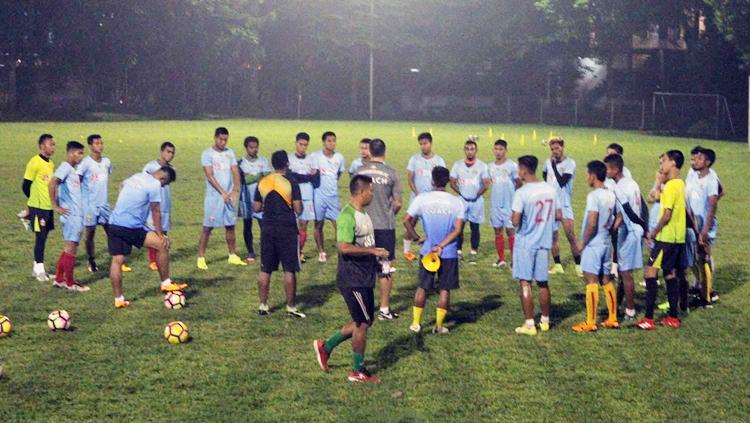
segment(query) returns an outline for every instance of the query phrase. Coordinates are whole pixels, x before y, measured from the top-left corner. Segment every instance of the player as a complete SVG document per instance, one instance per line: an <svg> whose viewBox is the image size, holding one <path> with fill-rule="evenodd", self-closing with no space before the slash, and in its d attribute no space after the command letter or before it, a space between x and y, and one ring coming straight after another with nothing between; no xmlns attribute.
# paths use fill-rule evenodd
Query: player
<svg viewBox="0 0 750 423"><path fill-rule="evenodd" d="M59 214L63 232L64 247L57 264L55 281L53 281L53 286L70 290L76 292L85 292L91 289L87 286L83 286L75 282L74 271L77 249L83 231L84 217L81 187L81 180L75 168L83 158L84 146L76 141L69 141L66 147L67 158L56 170L48 186L50 199L54 210Z"/></svg>
<svg viewBox="0 0 750 423"><path fill-rule="evenodd" d="M380 294L380 305L378 313L378 320L392 320L400 316L396 313L390 310L390 299L393 282L393 269L390 265L395 258L396 239L395 230L395 216L401 208L401 183L397 171L385 163L386 144L382 139L374 138L369 145L371 160L357 170L355 174L368 176L372 179L373 193L373 200L366 208L366 212L372 221L374 230L375 246L386 249L389 253L388 257L380 260L381 269L379 274Z"/></svg>
<svg viewBox="0 0 750 423"><path fill-rule="evenodd" d="M306 132L301 132L296 135L295 142L295 153L289 156L289 177L298 183L300 188L303 209L301 213L298 217L299 233L299 240L300 262L305 263L305 257L303 251L307 238L307 232L308 222L315 220L315 212L313 198L314 185L319 184L319 171L314 166L312 156L306 154L310 138Z"/></svg>
<svg viewBox="0 0 750 423"><path fill-rule="evenodd" d="M80 177L83 208L83 223L85 227L85 245L88 261L87 270L92 273L99 272L95 259L95 235L97 225L102 225L105 230L111 212L108 199L108 186L109 178L112 173L112 165L110 159L103 156L104 143L100 134L93 134L87 137L87 141L90 151L90 155L84 158L78 166L77 172ZM123 271L131 271L128 266L124 265Z"/></svg>
<svg viewBox="0 0 750 423"><path fill-rule="evenodd" d="M545 161L543 175L546 182L556 189L562 211L562 227L569 242L576 267L576 272L579 277L583 276L580 264L580 253L577 249L577 244L574 229L574 215L572 207L572 194L576 168L576 162L571 158L564 155L564 142L563 138L553 137L548 142L552 156ZM560 258L559 233L559 223L555 223L555 230L553 236L552 253L555 265L550 269L550 274L560 274L564 273Z"/></svg>
<svg viewBox="0 0 750 423"><path fill-rule="evenodd" d="M484 223L485 218L483 193L488 189L491 182L487 166L484 162L476 158L477 144L472 138L465 142L464 149L465 159L455 162L450 173L450 185L461 197L465 209L464 220L470 223L471 241L470 264L476 264L477 251L480 241L480 224ZM463 243L463 228L457 240L459 258L460 257Z"/></svg>
<svg viewBox="0 0 750 423"><path fill-rule="evenodd" d="M246 150L246 156L240 159L238 164L242 189L240 195L239 211L240 215L243 219L243 237L247 251L246 260L249 264L255 262L256 257L253 246L252 222L253 218L260 220L262 217L262 213L254 213L252 204L257 187L259 181L271 172L271 167L265 157L258 155L259 147L259 141L257 137L249 136L244 139L244 146Z"/></svg>
<svg viewBox="0 0 750 423"><path fill-rule="evenodd" d="M54 163L51 158L55 151L55 140L51 134L42 134L38 140L39 154L31 158L27 163L24 174L22 186L22 190L27 199L28 213L27 217L35 234L34 253L34 262L31 276L42 282L51 280L44 267L44 257L46 240L49 232L54 229L54 221L51 201L49 195L48 185L54 173Z"/></svg>
<svg viewBox="0 0 750 423"><path fill-rule="evenodd" d="M512 221L517 230L512 269L513 278L519 281L521 303L525 319L525 323L515 329L516 334L533 335L537 334L534 318L534 307L532 297L532 281L536 281L539 291L539 299L541 310L540 331L549 331L549 325L551 296L548 284L548 269L549 251L552 246L553 228L554 222L561 219L561 211L557 201L558 196L554 188L538 179L535 174L538 164L538 158L527 155L518 158L519 177L523 182L522 186L514 192L512 206Z"/></svg>
<svg viewBox="0 0 750 423"><path fill-rule="evenodd" d="M173 143L166 141L160 145L160 158L147 163L143 168L143 172L150 174L166 166L174 168L171 163L176 153L176 149ZM161 187L161 201L160 205L162 230L165 237L171 229L171 187L169 184ZM157 250L153 248L147 248L149 259L149 269L153 271L158 271L157 254ZM147 218L147 229L151 231L155 231L153 224L153 217L150 212Z"/></svg>
<svg viewBox="0 0 750 423"><path fill-rule="evenodd" d="M613 190L616 198L616 208L622 217L620 221L615 223L613 234L618 237L616 254L618 266L618 274L622 277L624 299L626 304L625 313L625 320L634 320L636 314L634 300L634 284L633 271L643 269L642 244L643 235L648 231L648 222L644 220L642 211L644 206L639 186L631 177L625 176L623 158L618 154L610 154L605 159L607 174L615 183Z"/></svg>
<svg viewBox="0 0 750 423"><path fill-rule="evenodd" d="M371 139L367 138L363 138L359 143L360 157L353 160L349 169L349 173L350 177L354 175L359 168L363 165L368 163L371 159L370 152L370 145Z"/></svg>
<svg viewBox="0 0 750 423"><path fill-rule="evenodd" d="M365 209L373 199L372 179L364 175L354 175L350 181L349 188L351 195L351 203L342 210L337 220L337 244L339 255L337 271L337 285L348 307L352 320L326 340L319 339L314 341L314 347L318 363L324 372L328 372L328 360L333 349L347 339L352 339L353 360L352 369L348 376L348 381L376 383L380 381L378 377L370 374L363 363L368 329L374 322L374 297L373 290L377 273L377 258L386 258L390 254L386 249L376 247L372 222Z"/></svg>
<svg viewBox="0 0 750 423"><path fill-rule="evenodd" d="M604 186L607 171L604 163L600 161L592 161L587 164L587 183L593 189L587 196L587 200L582 229L582 237L578 250L582 252L582 267L586 289L586 321L571 328L575 331L580 332L597 331L597 306L599 295L599 284L603 286L608 312L608 319L602 323L602 327L613 328L618 328L616 290L608 275L611 266L612 250L611 231L613 226L620 223L623 217L616 211L616 198L614 192Z"/></svg>
<svg viewBox="0 0 750 423"><path fill-rule="evenodd" d="M197 268L201 270L208 270L205 254L211 232L216 227L224 227L226 232L226 241L229 255L227 260L230 265L246 266L248 264L236 255L236 245L235 226L237 213L236 208L238 201L240 185L238 168L235 153L227 147L229 136L228 130L222 126L215 130L214 145L204 150L201 156L201 166L203 167L206 179L206 191L204 203L204 215L203 228L200 236L198 248Z"/></svg>
<svg viewBox="0 0 750 423"><path fill-rule="evenodd" d="M622 157L624 153L624 148L620 144L612 143L607 146L606 153L605 157L616 154ZM616 183L611 177L607 176L605 180L605 187L613 191ZM632 178L632 175L630 171L627 167L623 165L622 172L624 176L628 178Z"/></svg>
<svg viewBox="0 0 750 423"><path fill-rule="evenodd" d="M278 269L280 262L283 268L287 303L286 310L287 317L303 318L307 316L298 310L295 304L296 294L296 274L300 269L298 246L298 231L296 227L296 215L302 211L301 194L297 183L286 178L289 165L287 153L281 150L273 153L271 157L273 172L259 181L253 197L253 210L257 213L263 212L261 220L261 266L258 278L260 304L257 311L258 316L267 316L270 312L268 301L271 274Z"/></svg>
<svg viewBox="0 0 750 423"><path fill-rule="evenodd" d="M318 261L322 263L327 262L327 256L324 247L324 241L323 228L325 220L330 220L336 231L336 222L340 209L338 195L338 180L340 176L346 169L343 155L335 151L336 143L336 135L331 131L327 131L322 135L323 149L312 154L312 161L314 169L319 170L320 180L319 186L315 187L313 195L315 214L315 222L314 237L319 255Z"/></svg>
<svg viewBox="0 0 750 423"><path fill-rule="evenodd" d="M433 140L432 135L428 132L422 132L417 138L420 148L420 153L412 156L409 160L407 166L407 179L410 189L410 203L420 193L430 192L432 189L432 179L431 175L432 169L438 166L447 167L442 157L432 152L432 144ZM405 235L403 242L404 257L409 261L413 261L417 256L411 250L411 240Z"/></svg>
<svg viewBox="0 0 750 423"><path fill-rule="evenodd" d="M404 219L404 227L411 240L422 244L420 257L435 252L440 258L440 266L436 273L426 270L420 259L418 274L419 285L415 293L413 311L413 319L409 329L418 334L421 330L421 317L426 303L427 291L438 290L439 296L433 333L446 334L450 330L443 325L449 307L450 291L459 288L459 276L456 238L460 235L463 224L464 207L459 198L446 192L445 188L450 180L450 174L447 168L439 166L432 169L433 191L419 194L410 204ZM415 229L417 220L421 221L426 236L420 238Z"/></svg>
<svg viewBox="0 0 750 423"><path fill-rule="evenodd" d="M498 259L493 267L501 268L506 267L503 228L508 238L509 249L512 255L515 239L515 232L511 219L511 209L513 194L520 185L518 174L518 167L516 163L507 157L507 143L504 139L495 140L493 151L496 160L488 165L488 170L492 185L490 197L490 220L495 232L495 243Z"/></svg>
<svg viewBox="0 0 750 423"><path fill-rule="evenodd" d="M643 274L646 280L646 308L645 317L638 322L636 326L641 329L652 330L656 328L653 317L657 291L656 277L657 271L661 269L666 283L669 306L669 315L662 320L662 324L674 328L679 328L681 323L678 317L678 303L680 295L680 282L678 278L684 277L684 269L681 268L685 246L686 217L685 185L680 176L680 170L685 159L679 150L671 150L661 156L660 161L660 169L665 181L663 190L660 195L660 208L659 221L654 229L649 232L647 239L655 241L650 253L648 264Z"/></svg>
<svg viewBox="0 0 750 423"><path fill-rule="evenodd" d="M115 298L114 302L115 308L125 308L131 304L124 298L122 286L122 264L126 256L131 254L132 247L140 248L144 246L156 249L159 276L161 281L160 290L166 292L187 289L187 284L173 282L169 275L169 257L170 241L162 231L160 206L161 200L161 187L172 183L176 178L175 170L169 166L165 166L150 174L144 172L136 173L122 182L120 192L109 222L108 234L108 247L112 260L110 268L110 277ZM149 210L153 218L153 231L145 229Z"/></svg>

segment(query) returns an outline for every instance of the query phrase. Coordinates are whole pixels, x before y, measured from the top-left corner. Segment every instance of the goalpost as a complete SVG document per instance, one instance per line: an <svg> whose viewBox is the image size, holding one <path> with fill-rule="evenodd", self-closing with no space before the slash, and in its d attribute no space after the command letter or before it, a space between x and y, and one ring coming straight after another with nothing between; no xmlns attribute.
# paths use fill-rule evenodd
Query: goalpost
<svg viewBox="0 0 750 423"><path fill-rule="evenodd" d="M720 138L723 134L730 135L735 135L735 129L728 102L723 95L712 93L706 93L654 92L652 96L652 127L655 131L668 134Z"/></svg>

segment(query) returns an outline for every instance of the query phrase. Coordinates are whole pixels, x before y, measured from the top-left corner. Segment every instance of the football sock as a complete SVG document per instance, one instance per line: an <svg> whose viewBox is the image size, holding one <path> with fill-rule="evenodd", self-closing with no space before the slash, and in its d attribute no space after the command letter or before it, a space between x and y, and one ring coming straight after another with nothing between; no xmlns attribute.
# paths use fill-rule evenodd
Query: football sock
<svg viewBox="0 0 750 423"><path fill-rule="evenodd" d="M636 310L634 309L630 309L626 308L625 312L627 316L631 317L635 317L636 313Z"/></svg>
<svg viewBox="0 0 750 423"><path fill-rule="evenodd" d="M353 352L353 364L352 369L356 372L357 372L361 371L364 366L364 355L363 353Z"/></svg>
<svg viewBox="0 0 750 423"><path fill-rule="evenodd" d="M157 250L152 248L148 248L149 263L156 263L157 261Z"/></svg>
<svg viewBox="0 0 750 423"><path fill-rule="evenodd" d="M413 316L412 325L421 325L421 320L424 308L422 307L413 306Z"/></svg>
<svg viewBox="0 0 750 423"><path fill-rule="evenodd" d="M550 320L550 317L548 316L541 315L540 320L541 323L545 323L549 324Z"/></svg>
<svg viewBox="0 0 750 423"><path fill-rule="evenodd" d="M119 297L115 297L115 301L121 302L125 301L125 300L124 296L117 296Z"/></svg>
<svg viewBox="0 0 750 423"><path fill-rule="evenodd" d="M64 258L65 275L67 286L71 286L76 283L74 279L74 271L76 256L63 252Z"/></svg>
<svg viewBox="0 0 750 423"><path fill-rule="evenodd" d="M45 246L48 233L46 229L43 229L38 232L35 232L34 258L37 263L43 263L44 261Z"/></svg>
<svg viewBox="0 0 750 423"><path fill-rule="evenodd" d="M598 302L599 291L598 288L598 284L594 283L586 284L586 323L589 325L596 325L596 317Z"/></svg>
<svg viewBox="0 0 750 423"><path fill-rule="evenodd" d="M409 252L411 249L411 244L412 242L413 241L404 239L403 242L403 247L404 253Z"/></svg>
<svg viewBox="0 0 750 423"><path fill-rule="evenodd" d="M471 247L473 250L477 250L479 246L480 242L480 227L478 223L476 223L470 222L470 237Z"/></svg>
<svg viewBox="0 0 750 423"><path fill-rule="evenodd" d="M561 264L560 257L561 256L553 256L554 263L557 264Z"/></svg>
<svg viewBox="0 0 750 423"><path fill-rule="evenodd" d="M347 339L347 337L341 331L337 331L337 332L327 339L324 344L324 350L329 353L337 346Z"/></svg>
<svg viewBox="0 0 750 423"><path fill-rule="evenodd" d="M443 324L445 318L447 314L447 310L442 308L437 307L439 308L436 308L436 327L440 328L444 325Z"/></svg>
<svg viewBox="0 0 750 423"><path fill-rule="evenodd" d="M580 265L581 261L581 256L579 255L574 255L573 257L576 265Z"/></svg>
<svg viewBox="0 0 750 423"><path fill-rule="evenodd" d="M617 296L615 288L611 281L603 286L604 290L606 303L608 311L608 321L617 321Z"/></svg>
<svg viewBox="0 0 750 423"><path fill-rule="evenodd" d="M617 285L616 295L617 303L621 305L624 299L624 285L622 279L620 279Z"/></svg>
<svg viewBox="0 0 750 423"><path fill-rule="evenodd" d="M508 239L510 252L513 253L515 241L515 235L511 235Z"/></svg>
<svg viewBox="0 0 750 423"><path fill-rule="evenodd" d="M64 281L65 269L64 262L65 264L65 252L62 252L58 260L56 267L56 276L55 278L57 283L61 283Z"/></svg>
<svg viewBox="0 0 750 423"><path fill-rule="evenodd" d="M680 276L678 276L679 290L679 300L680 310L684 312L684 311L688 310L689 304L689 298L688 294L689 286L688 280L685 277L684 273Z"/></svg>
<svg viewBox="0 0 750 423"><path fill-rule="evenodd" d="M525 321L525 325L528 327L535 327L535 324L534 319L526 319Z"/></svg>
<svg viewBox="0 0 750 423"><path fill-rule="evenodd" d="M654 311L655 304L658 290L658 286L656 282L656 277L646 278L646 294L645 317L649 319L653 319Z"/></svg>
<svg viewBox="0 0 750 423"><path fill-rule="evenodd" d="M168 278L161 282L161 286L167 286L171 284L172 284L172 282L171 278Z"/></svg>
<svg viewBox="0 0 750 423"><path fill-rule="evenodd" d="M674 318L678 317L679 288L679 281L675 278L668 278L670 279L665 279L667 291L667 296L669 304L669 316Z"/></svg>
<svg viewBox="0 0 750 423"><path fill-rule="evenodd" d="M495 239L495 245L497 250L498 258L501 261L505 261L504 240L502 233L498 234L496 234Z"/></svg>
<svg viewBox="0 0 750 423"><path fill-rule="evenodd" d="M390 312L389 307L380 307L380 312L384 314L389 314Z"/></svg>
<svg viewBox="0 0 750 423"><path fill-rule="evenodd" d="M254 254L253 245L252 222L252 217L247 219L243 219L243 238L248 255Z"/></svg>

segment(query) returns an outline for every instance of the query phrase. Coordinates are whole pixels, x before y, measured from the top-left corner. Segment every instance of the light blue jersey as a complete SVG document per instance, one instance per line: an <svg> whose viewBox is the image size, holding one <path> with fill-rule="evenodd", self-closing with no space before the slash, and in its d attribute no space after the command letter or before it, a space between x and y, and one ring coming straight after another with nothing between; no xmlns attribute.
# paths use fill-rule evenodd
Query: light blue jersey
<svg viewBox="0 0 750 423"><path fill-rule="evenodd" d="M588 225L589 213L594 212L598 213L595 234L589 241L587 245L611 245L611 236L610 231L614 223L616 202L615 195L613 192L605 188L599 188L590 192L587 196L586 206L582 226L582 234L584 234Z"/></svg>
<svg viewBox="0 0 750 423"><path fill-rule="evenodd" d="M554 188L544 182L526 183L513 194L512 211L522 213L522 219L516 234L515 252L520 248L528 250L548 249L552 247L553 228L555 220L556 212L560 207L557 201L557 195Z"/></svg>
<svg viewBox="0 0 750 423"><path fill-rule="evenodd" d="M420 255L426 255L448 235L453 230L456 220L464 220L464 207L459 198L444 191L431 191L417 195L408 207L407 214L420 220L425 233L425 241L420 250ZM455 239L443 248L440 258L449 259L457 258L457 243Z"/></svg>
<svg viewBox="0 0 750 423"><path fill-rule="evenodd" d="M460 194L466 199L472 199L476 197L483 186L485 179L489 179L488 167L483 161L476 159L472 166L468 166L464 160L460 160L455 162L450 172L450 177L456 179Z"/></svg>
<svg viewBox="0 0 750 423"><path fill-rule="evenodd" d="M643 226L633 222L624 210L624 206L628 203L634 213L640 217L640 213L642 208L640 187L631 177L623 176L614 186L612 190L616 198L616 211L622 215L623 223L622 227L629 233L639 233L642 237L643 231Z"/></svg>
<svg viewBox="0 0 750 423"><path fill-rule="evenodd" d="M112 172L112 168L110 159L106 157L102 157L98 162L89 156L86 156L77 167L77 172L82 178L82 198L85 204L92 207L108 206L108 180Z"/></svg>
<svg viewBox="0 0 750 423"><path fill-rule="evenodd" d="M349 174L352 175L363 165L363 160L361 157L357 157L359 158L354 159L351 164L349 170Z"/></svg>
<svg viewBox="0 0 750 423"><path fill-rule="evenodd" d="M517 164L508 158L504 163L500 164L494 162L488 163L488 172L492 183L491 187L490 204L491 208L497 207L510 209L517 182L519 177Z"/></svg>
<svg viewBox="0 0 750 423"><path fill-rule="evenodd" d="M239 160L238 166L242 175L247 175L256 176L262 174L269 174L272 170L267 159L262 156L257 156L254 160L246 156ZM260 218L261 214L257 214L252 211L252 204L258 183L257 182L247 185L242 184L243 188L241 191L240 205L239 207L240 215L243 219L247 219L253 216Z"/></svg>
<svg viewBox="0 0 750 423"><path fill-rule="evenodd" d="M702 230L710 209L710 196L719 196L719 181L715 172L710 171L702 178L698 172L689 173L685 183L685 190L687 205L695 217L698 225L698 231ZM715 215L710 227L711 237L715 236L715 227L718 222Z"/></svg>
<svg viewBox="0 0 750 423"><path fill-rule="evenodd" d="M414 173L414 184L417 190L417 194L419 194L432 191L432 169L437 166L446 167L444 160L438 154L433 154L431 158L426 158L421 154L414 154L409 160L407 166L407 171Z"/></svg>
<svg viewBox="0 0 750 423"><path fill-rule="evenodd" d="M162 230L166 232L171 231L171 185L165 185L161 187L161 194L160 213ZM144 165L143 172L150 174L154 173L162 167L158 160L154 160ZM147 226L149 229L153 229L153 220L150 210L147 219ZM169 167L173 167L170 163Z"/></svg>
<svg viewBox="0 0 750 423"><path fill-rule="evenodd" d="M110 224L133 229L146 229L146 222L151 203L161 203L161 185L159 181L151 175L147 173L142 172L133 175L123 181L121 190L118 197L116 204L111 216Z"/></svg>
<svg viewBox="0 0 750 423"><path fill-rule="evenodd" d="M233 189L233 183L232 166L236 166L237 162L235 154L231 149L227 148L222 151L218 151L211 147L203 151L201 158L201 166L206 167L211 167L214 177L221 188L227 193L231 193ZM221 195L210 183L206 177L206 196L214 195L220 199Z"/></svg>
<svg viewBox="0 0 750 423"><path fill-rule="evenodd" d="M571 157L566 157L564 160L556 164L557 169L560 175L568 174L572 175L570 180L565 186L561 188L552 167L551 159L547 159L544 164L544 172L546 172L546 182L558 191L561 204L561 208L571 207L572 203L572 196L573 186L576 170L576 163Z"/></svg>
<svg viewBox="0 0 750 423"><path fill-rule="evenodd" d="M312 175L315 171L315 169L311 155L307 155L301 158L294 154L288 154L290 171L302 175ZM308 182L299 184L302 201L313 200L313 187L311 183Z"/></svg>
<svg viewBox="0 0 750 423"><path fill-rule="evenodd" d="M83 213L82 192L80 178L75 168L65 160L54 172L54 177L60 180L57 193L59 206L69 210L68 216L82 217Z"/></svg>
<svg viewBox="0 0 750 423"><path fill-rule="evenodd" d="M321 195L330 198L337 198L338 194L338 179L340 174L346 171L344 158L342 154L335 152L332 157L327 157L321 149L311 155L312 164L314 169L318 169L320 173L320 186L313 191L315 196Z"/></svg>

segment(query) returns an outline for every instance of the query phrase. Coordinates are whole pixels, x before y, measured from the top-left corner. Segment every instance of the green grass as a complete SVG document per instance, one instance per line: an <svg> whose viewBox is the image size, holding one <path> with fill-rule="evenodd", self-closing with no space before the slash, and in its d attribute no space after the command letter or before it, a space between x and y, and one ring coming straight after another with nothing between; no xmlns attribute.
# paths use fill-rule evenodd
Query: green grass
<svg viewBox="0 0 750 423"><path fill-rule="evenodd" d="M495 138L504 132L513 158L525 153L547 156L546 148L530 140L533 129L543 138L551 132L566 137L568 154L579 163L574 199L578 229L587 188L581 170L587 161L603 156L606 143L615 141L624 145L626 162L644 191L650 188L659 153L674 147L686 152L697 143L710 144L718 153L716 168L728 193L719 205L720 240L716 250L716 286L722 297L715 309L693 311L678 331L663 328L644 334L630 328L587 334L572 333L569 326L584 319L583 284L571 272L551 280L554 328L535 338L516 336L512 329L522 321L516 284L507 273L490 268L495 256L490 226L484 225L479 266L461 268L461 289L454 292L448 320L453 332L447 336L412 337L408 329L417 265L398 260L393 307L402 313L400 321L376 324L370 332L366 360L383 382L375 386L353 386L344 380L351 362L348 342L333 353L330 375L321 373L315 361L310 341L330 334L349 317L335 286L335 259L324 266L310 260L299 275L298 302L309 318L294 322L282 317L283 290L277 274L273 278L271 302L276 311L269 319L255 318L257 266L228 268L222 230L214 233L209 246L207 273L195 270L194 261L202 217L203 178L199 164L199 153L212 143L213 128L225 124L231 132L230 146L239 152L243 136L252 134L261 138L261 153L268 155L277 148L292 148L294 133L304 129L314 136L313 149L319 149L318 135L325 129L334 129L348 164L357 154L357 140L365 135L382 137L388 144L388 162L402 171L417 146L411 134L431 127L435 136L434 150L451 163L462 156L461 145L467 134L480 134L480 159L492 158L487 126L428 123L249 121L226 121L91 123L0 123L0 266L0 314L8 315L15 325L13 336L0 340L0 360L7 374L0 382L0 422L54 421L379 421L560 420L573 421L674 420L747 421L750 417L750 306L747 187L750 160L744 144L656 137L630 132L569 128L493 125ZM114 310L107 275L91 276L80 263L75 273L92 291L71 295L30 279L32 239L13 216L25 204L20 185L25 162L36 152L36 139L41 132L53 132L59 144L55 162L63 160L64 140L81 140L90 132L102 133L115 169L110 194L113 203L119 182L157 156L159 143L167 138L177 144L178 181L174 184L173 277L191 284L187 309L171 312L162 306L156 274L148 272L145 253L137 252L129 260L135 271L125 275L125 292L135 302L127 310ZM186 345L169 346L161 336L165 323L178 319L188 323L194 340ZM46 314L59 307L70 311L76 330L66 333L50 333L46 328ZM60 229L52 233L47 248L47 267L53 266L62 247ZM97 234L98 261L106 264L106 240ZM433 296L424 314L428 322L435 317ZM563 245L564 264L571 270L569 249ZM327 248L334 251L329 230ZM639 286L638 303L644 300Z"/></svg>

